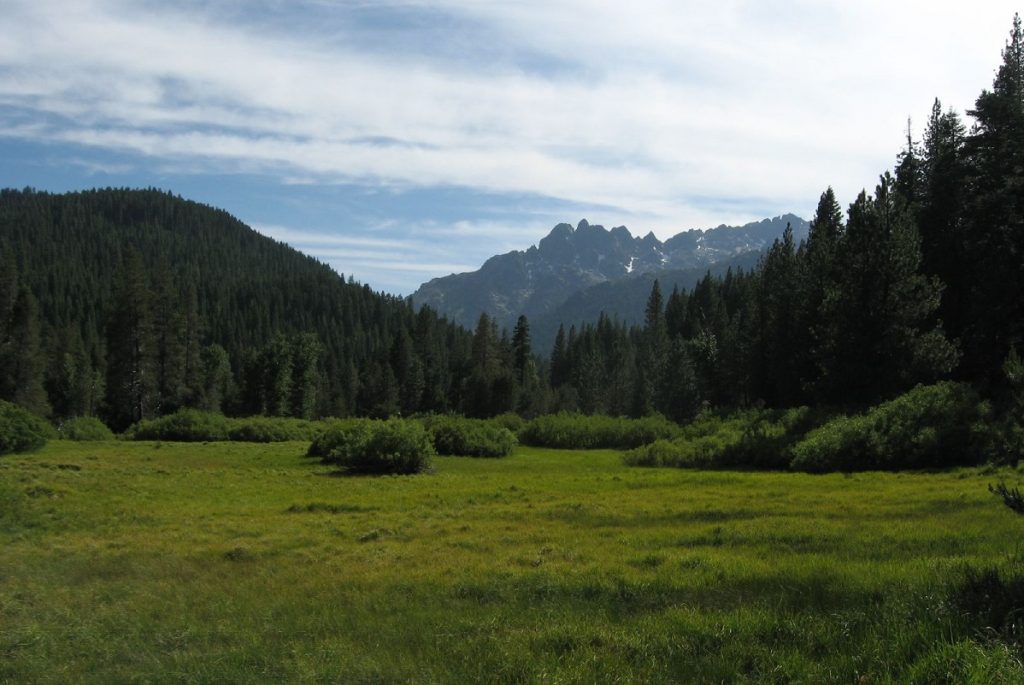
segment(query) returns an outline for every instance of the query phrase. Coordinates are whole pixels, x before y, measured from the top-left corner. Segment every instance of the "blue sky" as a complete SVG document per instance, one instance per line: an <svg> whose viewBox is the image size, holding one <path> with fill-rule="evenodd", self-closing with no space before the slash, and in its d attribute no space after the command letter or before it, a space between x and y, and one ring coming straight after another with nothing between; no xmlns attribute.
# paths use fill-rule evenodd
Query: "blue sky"
<svg viewBox="0 0 1024 685"><path fill-rule="evenodd" d="M667 237L685 229L748 221L791 211L809 217L821 191L831 183L844 203L891 165L904 139L907 117L922 123L935 97L963 113L993 76L1016 7L1002 0L981 3L781 1L546 0L484 1L241 0L161 2L0 0L0 185L62 191L101 186L159 187L227 210L258 230L294 245L379 290L407 295L429 278L477 268L489 255L532 245L558 222L589 221Z"/></svg>

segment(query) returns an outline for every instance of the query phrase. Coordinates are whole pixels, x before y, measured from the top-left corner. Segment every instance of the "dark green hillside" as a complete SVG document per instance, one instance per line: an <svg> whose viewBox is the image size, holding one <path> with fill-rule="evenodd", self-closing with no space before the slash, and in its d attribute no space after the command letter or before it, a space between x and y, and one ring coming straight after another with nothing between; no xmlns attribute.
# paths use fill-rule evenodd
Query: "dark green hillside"
<svg viewBox="0 0 1024 685"><path fill-rule="evenodd" d="M470 370L471 334L426 310L416 313L405 301L344 279L326 265L259 234L226 212L156 190L105 189L58 195L29 190L0 190L0 247L6 282L4 296L14 302L17 291L36 301L42 342L29 367L47 366L46 385L54 415L104 413L116 423L162 413L181 405L224 407L246 413L307 414L386 414L402 411L461 409L461 396ZM136 331L146 343L140 359L124 362L123 341ZM113 384L138 389L134 408L115 409ZM220 383L217 392L204 386L203 371L213 373L228 362L234 378L205 378L206 385ZM73 360L88 369L86 382L67 368ZM18 349L12 324L7 348ZM47 410L42 399L33 408Z"/></svg>
<svg viewBox="0 0 1024 685"><path fill-rule="evenodd" d="M349 348L367 351L393 317L402 317L402 302L370 293L367 288L346 284L327 266L252 230L228 213L157 190L106 189L59 195L29 191L0 190L0 239L15 255L21 276L37 296L44 321L56 330L78 323L87 338L105 322L111 300L114 279L130 247L138 250L147 271L168 270L175 285L194 284L211 339L233 352L262 342L276 332L316 331L337 355L346 356Z"/></svg>

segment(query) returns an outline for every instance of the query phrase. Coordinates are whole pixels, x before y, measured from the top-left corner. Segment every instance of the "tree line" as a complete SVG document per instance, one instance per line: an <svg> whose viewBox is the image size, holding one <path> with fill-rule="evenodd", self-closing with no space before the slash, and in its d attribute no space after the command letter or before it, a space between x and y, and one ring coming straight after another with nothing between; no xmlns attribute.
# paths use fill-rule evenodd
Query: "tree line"
<svg viewBox="0 0 1024 685"><path fill-rule="evenodd" d="M844 213L831 187L821 195L806 241L796 244L790 230L768 250L755 270L704 278L690 292L672 291L666 298L656 282L648 300L644 326L629 329L603 316L594 324L558 332L551 355L550 380L557 403L589 412L642 415L655 410L677 419L692 417L704 405L789 407L803 404L858 408L887 399L916 385L948 376L999 392L1005 360L1024 339L1024 41L1017 15L991 90L982 91L969 115L974 123L968 128L959 115L936 100L920 141L910 135L892 173L883 173L873 193L861 192Z"/></svg>
<svg viewBox="0 0 1024 685"><path fill-rule="evenodd" d="M537 377L525 319L514 342L489 322L475 335L431 311L342 277L324 264L259 234L224 212L156 190L108 189L58 195L30 190L0 190L0 396L48 417L99 416L116 429L187 406L245 416L259 414L312 418L322 416L383 416L421 412L478 414L518 406L518 388Z"/></svg>

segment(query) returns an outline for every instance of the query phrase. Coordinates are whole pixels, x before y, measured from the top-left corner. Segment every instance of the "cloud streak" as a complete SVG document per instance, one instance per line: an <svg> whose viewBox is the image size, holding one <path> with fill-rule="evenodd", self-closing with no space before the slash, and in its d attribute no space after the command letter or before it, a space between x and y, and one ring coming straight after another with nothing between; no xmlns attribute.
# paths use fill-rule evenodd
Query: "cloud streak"
<svg viewBox="0 0 1024 685"><path fill-rule="evenodd" d="M143 4L104 0L8 0L0 33L0 137L115 151L210 173L256 173L287 183L358 185L389 189L460 187L488 194L527 194L575 206L605 224L626 223L638 234L652 228L663 237L688 227L746 220L792 210L808 213L825 184L851 198L895 158L907 114L925 114L934 95L963 110L990 80L1014 7L1001 0L974 7L916 2L804 2L727 0L712 7L702 2L576 0L467 3L445 0L374 3L347 1ZM442 221L431 229L448 236L496 233L479 221ZM498 230L507 239L538 232L502 219Z"/></svg>

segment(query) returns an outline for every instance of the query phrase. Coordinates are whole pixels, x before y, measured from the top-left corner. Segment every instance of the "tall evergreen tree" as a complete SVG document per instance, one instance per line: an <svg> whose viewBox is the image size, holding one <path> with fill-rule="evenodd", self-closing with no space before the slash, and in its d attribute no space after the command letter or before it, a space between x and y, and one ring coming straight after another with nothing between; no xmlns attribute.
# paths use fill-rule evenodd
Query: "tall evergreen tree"
<svg viewBox="0 0 1024 685"><path fill-rule="evenodd" d="M820 197L815 214L810 224L809 235L801 255L798 325L795 353L799 355L798 374L804 389L817 399L821 399L832 379L835 364L836 340L839 334L833 314L841 291L841 272L837 251L846 231L842 210L830 186Z"/></svg>
<svg viewBox="0 0 1024 685"><path fill-rule="evenodd" d="M193 281L188 286L185 294L181 336L183 365L182 370L182 401L189 406L198 406L203 392L203 373L202 348L203 325L198 303L198 295L196 286Z"/></svg>
<svg viewBox="0 0 1024 685"><path fill-rule="evenodd" d="M991 92L983 90L970 114L975 118L975 125L965 143L969 166L970 196L967 206L966 249L971 266L971 289L965 362L969 376L1001 381L1000 365L1013 345L1024 341L1024 44L1020 16L1016 15Z"/></svg>
<svg viewBox="0 0 1024 685"><path fill-rule="evenodd" d="M185 329L184 313L167 265L162 262L155 271L152 293L152 315L154 340L156 347L156 380L157 400L156 413L171 413L180 406L185 396L184 375L186 364L186 350L182 334Z"/></svg>
<svg viewBox="0 0 1024 685"><path fill-rule="evenodd" d="M828 301L826 314L836 322L832 338L826 341L834 361L828 399L834 402L869 403L907 389L915 383L933 380L952 369L958 355L931 317L939 304L941 285L935 278L921 275L919 235L902 198L895 191L892 176L884 174L872 198L863 192L851 206L846 230L838 250L840 287Z"/></svg>
<svg viewBox="0 0 1024 685"><path fill-rule="evenodd" d="M231 394L232 378L229 356L224 348L216 344L211 344L201 349L200 354L201 380L201 392L197 400L197 406L208 411L220 412Z"/></svg>
<svg viewBox="0 0 1024 685"><path fill-rule="evenodd" d="M291 338L292 358L292 377L290 407L292 416L307 419L316 418L319 404L322 384L321 361L324 347L315 333L304 333Z"/></svg>
<svg viewBox="0 0 1024 685"><path fill-rule="evenodd" d="M0 399L6 399L22 406L39 415L49 415L50 408L43 382L46 363L41 347L39 316L36 300L26 286L19 285L6 324L0 328Z"/></svg>
<svg viewBox="0 0 1024 685"><path fill-rule="evenodd" d="M764 371L762 378L763 385L758 394L770 404L776 406L791 406L800 402L800 370L798 364L798 294L799 278L796 248L791 227L787 225L782 239L775 242L766 255L760 267L761 282L759 289L760 298L761 338L761 358Z"/></svg>
<svg viewBox="0 0 1024 685"><path fill-rule="evenodd" d="M639 356L639 366L634 393L632 415L644 415L650 413L659 407L666 383L665 373L668 345L668 336L665 322L664 305L659 280L655 279L645 307L643 338Z"/></svg>
<svg viewBox="0 0 1024 685"><path fill-rule="evenodd" d="M135 422L154 416L158 388L157 367L157 347L154 337L150 292L147 286L141 255L134 249L128 249L118 277L113 302L113 309L107 327L107 403L108 422L115 430L120 430Z"/></svg>
<svg viewBox="0 0 1024 685"><path fill-rule="evenodd" d="M425 385L423 366L416 354L411 336L403 330L398 332L395 336L391 354L391 366L399 387L399 403L403 414L412 414L419 410L422 402Z"/></svg>
<svg viewBox="0 0 1024 685"><path fill-rule="evenodd" d="M560 324L559 328L556 334L551 354L550 363L550 385L554 388L561 386L567 381L569 375L566 370L568 362L566 347L566 336L564 326Z"/></svg>

